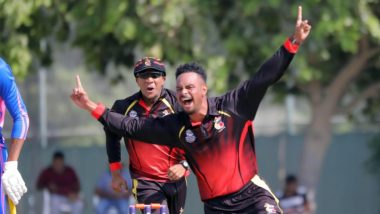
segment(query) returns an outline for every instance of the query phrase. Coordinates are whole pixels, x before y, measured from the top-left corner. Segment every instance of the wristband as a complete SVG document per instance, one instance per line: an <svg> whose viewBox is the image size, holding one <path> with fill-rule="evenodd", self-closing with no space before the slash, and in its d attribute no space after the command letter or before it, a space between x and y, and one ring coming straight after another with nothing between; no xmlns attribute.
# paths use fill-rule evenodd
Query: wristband
<svg viewBox="0 0 380 214"><path fill-rule="evenodd" d="M293 36L289 38L284 42L284 46L287 51L294 54L297 52L300 45L294 38Z"/></svg>
<svg viewBox="0 0 380 214"><path fill-rule="evenodd" d="M98 103L97 107L91 112L91 114L94 118L98 120L104 112L105 111L105 107L102 103Z"/></svg>
<svg viewBox="0 0 380 214"><path fill-rule="evenodd" d="M111 171L119 170L123 167L122 166L120 162L113 162L115 163L110 163L109 166Z"/></svg>

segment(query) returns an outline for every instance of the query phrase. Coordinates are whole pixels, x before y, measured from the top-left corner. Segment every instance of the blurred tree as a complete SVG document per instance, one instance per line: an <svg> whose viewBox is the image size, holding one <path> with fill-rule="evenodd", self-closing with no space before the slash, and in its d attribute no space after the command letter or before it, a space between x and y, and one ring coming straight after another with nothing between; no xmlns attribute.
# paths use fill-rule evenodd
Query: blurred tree
<svg viewBox="0 0 380 214"><path fill-rule="evenodd" d="M188 60L192 59L192 44L191 40L192 34L188 18L195 13L192 9L193 0L184 2L179 0L167 1L143 1L95 0L90 1L78 1L70 12L70 16L74 21L74 27L75 35L72 41L74 45L83 49L88 63L92 69L102 73L105 73L109 64L132 66L136 58L148 55L164 58L168 62L177 62L180 60Z"/></svg>
<svg viewBox="0 0 380 214"><path fill-rule="evenodd" d="M32 1L26 0L11 1L7 0L0 0L0 31L2 32L0 36L0 54L12 67L14 74L19 77L25 77L29 70L35 70L41 66L49 66L52 61L52 44L59 38L65 38L68 31L68 24L65 20L64 14L66 7L70 6L70 0L60 4L59 1L47 0L36 0Z"/></svg>

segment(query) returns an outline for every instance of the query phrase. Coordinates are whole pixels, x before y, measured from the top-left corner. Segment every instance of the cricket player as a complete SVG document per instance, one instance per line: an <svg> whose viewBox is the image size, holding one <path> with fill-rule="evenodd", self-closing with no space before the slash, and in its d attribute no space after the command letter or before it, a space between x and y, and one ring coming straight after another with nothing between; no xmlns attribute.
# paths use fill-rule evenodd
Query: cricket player
<svg viewBox="0 0 380 214"><path fill-rule="evenodd" d="M194 63L186 64L178 67L176 73L176 81L177 99L184 111L163 118L149 119L141 119L129 117L107 110L102 104L97 104L90 100L77 77L77 86L73 91L71 98L78 107L87 110L107 128L120 135L126 135L134 139L166 145L179 147L185 151L185 156L197 178L201 198L204 203L205 213L251 213L260 214L283 213L278 205L278 201L264 181L260 179L257 165L252 124L256 114L258 107L268 88L280 79L296 53L299 47L309 35L311 28L307 20L302 20L302 8L299 7L297 20L294 34L289 38L285 42L270 59L266 61L252 77L237 88L221 96L208 98L207 95L206 74L202 67Z"/></svg>
<svg viewBox="0 0 380 214"><path fill-rule="evenodd" d="M7 203L11 205L9 208L11 213L15 213L15 209L14 205L17 205L23 194L26 193L27 189L23 180L17 168L18 164L18 159L26 137L29 125L29 120L26 108L20 94L10 67L1 57L0 59L0 147L1 151L0 155L1 179L2 180L0 189L1 193L0 206L1 214L5 214L7 209ZM6 109L8 110L13 119L13 126L11 136L11 142L8 156L8 151L4 136L2 134L2 130L4 126L4 118ZM7 194L12 203L6 201L5 193Z"/></svg>
<svg viewBox="0 0 380 214"><path fill-rule="evenodd" d="M124 136L125 145L129 155L129 167L133 183L132 191L138 202L147 204L158 203L167 205L171 214L181 214L184 210L187 187L185 177L188 171L188 165L185 159L183 150L164 145L151 144ZM138 60L134 67L134 75L140 91L131 96L120 100L115 101L112 110L118 113L134 118L161 118L177 112L179 108L174 92L164 88L166 76L165 66L160 59L150 57L146 57ZM121 172L120 141L122 137L104 128L106 136L106 145L110 168L112 175L112 185L116 191L122 186L126 187L126 183L122 176ZM159 209L154 211L159 214Z"/></svg>

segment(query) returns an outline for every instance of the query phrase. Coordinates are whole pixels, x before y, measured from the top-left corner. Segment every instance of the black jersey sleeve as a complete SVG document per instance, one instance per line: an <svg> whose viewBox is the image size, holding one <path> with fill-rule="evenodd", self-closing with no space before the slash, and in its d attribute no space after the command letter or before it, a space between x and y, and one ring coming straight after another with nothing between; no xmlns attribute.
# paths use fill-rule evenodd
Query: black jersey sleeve
<svg viewBox="0 0 380 214"><path fill-rule="evenodd" d="M109 130L116 134L120 136L125 136L136 140L143 141L147 143L151 143L170 146L175 147L179 147L177 134L180 126L178 123L177 116L176 114L169 115L165 117L159 118L137 118L127 117L114 111L106 110L105 111L98 120L105 126L105 129Z"/></svg>
<svg viewBox="0 0 380 214"><path fill-rule="evenodd" d="M120 162L121 160L121 143L120 143L122 136L117 134L106 128L104 128L104 130L106 138L106 149L109 163ZM119 112L121 112L122 104L123 103L119 100L116 100L112 107L112 111Z"/></svg>
<svg viewBox="0 0 380 214"><path fill-rule="evenodd" d="M248 120L254 120L258 107L268 88L270 86L279 80L284 73L293 58L294 54L289 52L283 45L275 53L271 58L266 61L250 79L246 81L237 88L229 92L222 96L224 105L225 106Z"/></svg>

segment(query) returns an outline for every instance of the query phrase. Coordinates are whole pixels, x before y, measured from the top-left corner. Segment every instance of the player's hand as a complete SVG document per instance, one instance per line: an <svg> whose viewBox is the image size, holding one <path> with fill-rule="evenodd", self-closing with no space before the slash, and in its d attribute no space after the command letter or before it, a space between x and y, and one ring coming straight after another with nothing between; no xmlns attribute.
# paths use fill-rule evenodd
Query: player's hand
<svg viewBox="0 0 380 214"><path fill-rule="evenodd" d="M121 192L129 190L128 189L126 181L125 181L120 172L121 171L116 170L114 171L112 171L112 178L111 185L113 190L117 192Z"/></svg>
<svg viewBox="0 0 380 214"><path fill-rule="evenodd" d="M168 175L169 179L174 181L179 179L183 177L185 175L186 171L186 170L182 164L176 164L169 168L168 173Z"/></svg>
<svg viewBox="0 0 380 214"><path fill-rule="evenodd" d="M302 17L302 8L300 5L298 8L298 13L297 18L294 35L293 36L296 41L298 44L302 44L303 42L308 36L311 30L311 26L308 22L308 20L303 20Z"/></svg>
<svg viewBox="0 0 380 214"><path fill-rule="evenodd" d="M7 161L9 162L5 162L4 168L4 172L2 176L2 184L4 188L5 192L15 205L17 205L23 194L27 192L27 189L25 183L20 174L17 168L18 163L16 162L18 161Z"/></svg>
<svg viewBox="0 0 380 214"><path fill-rule="evenodd" d="M73 100L74 104L80 108L87 110L91 112L92 111L96 108L97 104L92 101L89 98L81 83L79 75L77 75L76 78L76 86L73 90L71 96L70 95L72 102Z"/></svg>

